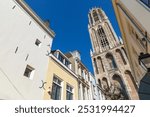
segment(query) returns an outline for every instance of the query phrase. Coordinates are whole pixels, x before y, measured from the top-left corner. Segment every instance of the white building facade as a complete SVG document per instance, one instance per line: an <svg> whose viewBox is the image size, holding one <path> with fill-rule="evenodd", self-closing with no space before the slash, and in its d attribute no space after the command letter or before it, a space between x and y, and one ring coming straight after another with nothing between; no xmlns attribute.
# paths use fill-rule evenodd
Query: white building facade
<svg viewBox="0 0 150 117"><path fill-rule="evenodd" d="M98 86L98 84L94 76L91 72L89 72L90 86L90 95L91 93L90 97L91 95L90 99L93 100L102 100L102 95L100 89L99 91L97 84Z"/></svg>
<svg viewBox="0 0 150 117"><path fill-rule="evenodd" d="M52 41L54 37L54 33L51 29L47 28L41 20L23 1L19 0L2 0L4 1L0 1L0 15L1 19L0 24L0 60L0 99L42 99L43 97L43 91L40 87L42 86L42 81L46 77L46 73L48 65L48 55L51 50Z"/></svg>

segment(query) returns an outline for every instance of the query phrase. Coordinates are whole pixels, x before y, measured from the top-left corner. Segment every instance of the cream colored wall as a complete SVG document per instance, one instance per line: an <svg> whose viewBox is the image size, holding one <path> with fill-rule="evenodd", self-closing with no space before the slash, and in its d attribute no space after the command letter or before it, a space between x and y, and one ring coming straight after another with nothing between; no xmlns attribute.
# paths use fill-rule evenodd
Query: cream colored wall
<svg viewBox="0 0 150 117"><path fill-rule="evenodd" d="M47 90L50 86L51 87L50 89L52 92L52 88L53 76L55 75L62 80L62 89L61 100L66 100L66 84L68 84L72 86L73 88L73 100L78 100L78 84L77 79L62 67L51 58L49 60L49 64L47 74L47 78L46 76L45 82L47 82L45 87L46 89L44 93L43 99L47 100L50 99L51 99L48 93L47 94Z"/></svg>
<svg viewBox="0 0 150 117"><path fill-rule="evenodd" d="M125 47L129 60L131 68L135 78L136 78L136 84L137 82L139 86L139 84L141 79L145 73L145 72L141 67L139 64L138 57L140 54L140 52L146 52L146 49L140 44L139 40L137 40L135 36L130 30L130 25L139 36L139 38L142 38L141 34L140 34L136 28L132 23L122 11L116 4L117 3L123 4L122 5L122 7L127 10L127 13L137 22L139 26L146 26L148 32L150 32L149 29L147 28L148 24L147 22L147 27L145 24L148 20L147 19L148 17L143 20L142 22L142 15L138 18L139 12L138 13L136 12L140 10L140 14L142 14L145 15L143 13L147 12L146 9L134 0L130 1L124 1L120 2L120 0L113 0L113 4L117 18L122 35ZM132 3L128 4L129 2L133 2L134 6L134 8L131 8L131 4ZM123 5L127 5L126 7ZM144 27L139 27L142 28Z"/></svg>

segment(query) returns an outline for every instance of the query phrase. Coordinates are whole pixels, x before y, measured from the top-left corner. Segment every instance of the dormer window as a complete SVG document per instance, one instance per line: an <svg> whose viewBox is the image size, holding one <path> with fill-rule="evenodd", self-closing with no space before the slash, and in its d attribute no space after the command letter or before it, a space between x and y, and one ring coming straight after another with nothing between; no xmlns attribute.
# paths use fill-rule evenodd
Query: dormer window
<svg viewBox="0 0 150 117"><path fill-rule="evenodd" d="M150 8L150 0L140 0L140 1Z"/></svg>
<svg viewBox="0 0 150 117"><path fill-rule="evenodd" d="M59 54L58 59L63 63L64 63L64 59L62 55Z"/></svg>
<svg viewBox="0 0 150 117"><path fill-rule="evenodd" d="M68 68L69 64L69 63L66 59L65 64Z"/></svg>
<svg viewBox="0 0 150 117"><path fill-rule="evenodd" d="M71 69L70 64L71 64L64 56L59 53L58 56L58 60L66 66Z"/></svg>

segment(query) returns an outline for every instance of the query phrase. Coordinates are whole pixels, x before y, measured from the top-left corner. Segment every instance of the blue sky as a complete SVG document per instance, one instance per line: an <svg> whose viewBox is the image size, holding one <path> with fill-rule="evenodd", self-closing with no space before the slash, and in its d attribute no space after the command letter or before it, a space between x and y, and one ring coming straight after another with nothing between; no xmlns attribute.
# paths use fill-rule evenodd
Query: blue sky
<svg viewBox="0 0 150 117"><path fill-rule="evenodd" d="M25 0L32 9L44 20L50 20L50 26L54 31L56 34L55 40L54 38L52 49L54 50L56 49L60 49L63 53L67 53L67 52L76 50L80 51L82 61L89 70L93 73L93 70L90 55L91 44L89 35L88 30L88 15L89 9L93 8L94 7L101 7L105 12L109 18L118 36L120 36L120 32L117 23L113 9L112 5L111 0Z"/></svg>

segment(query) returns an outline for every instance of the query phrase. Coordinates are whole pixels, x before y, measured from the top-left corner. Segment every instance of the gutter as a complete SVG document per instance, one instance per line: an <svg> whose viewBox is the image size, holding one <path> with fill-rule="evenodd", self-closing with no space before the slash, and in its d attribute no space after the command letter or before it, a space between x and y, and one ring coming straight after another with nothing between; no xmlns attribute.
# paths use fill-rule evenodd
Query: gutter
<svg viewBox="0 0 150 117"><path fill-rule="evenodd" d="M41 18L28 6L24 1L25 0L14 0L12 1L17 2L29 15L42 27L53 39L55 36L55 34L53 30L49 28L47 28Z"/></svg>

